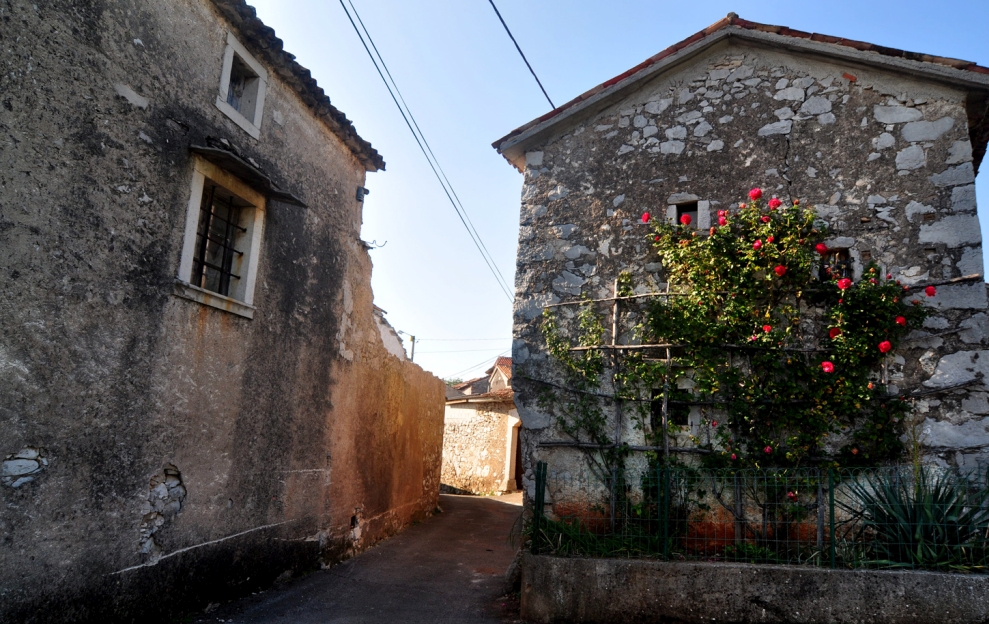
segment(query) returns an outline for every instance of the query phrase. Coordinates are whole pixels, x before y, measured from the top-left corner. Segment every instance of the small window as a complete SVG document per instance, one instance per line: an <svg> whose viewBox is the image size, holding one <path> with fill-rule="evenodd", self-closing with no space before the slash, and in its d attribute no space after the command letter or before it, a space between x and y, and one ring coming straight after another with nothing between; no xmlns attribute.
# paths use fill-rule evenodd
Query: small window
<svg viewBox="0 0 989 624"><path fill-rule="evenodd" d="M690 400L691 394L681 390L670 390L670 401L667 406L667 416L671 425L678 426L686 426L689 424L690 406L683 403ZM662 415L663 389L654 389L652 393L653 397L650 405L651 409L651 423L654 431L662 431Z"/></svg>
<svg viewBox="0 0 989 624"><path fill-rule="evenodd" d="M259 138L267 81L267 70L228 32L226 49L224 54L219 91L215 105L233 121L254 138Z"/></svg>
<svg viewBox="0 0 989 624"><path fill-rule="evenodd" d="M823 258L819 276L821 280L826 281L853 277L853 270L848 249L830 249L827 254Z"/></svg>
<svg viewBox="0 0 989 624"><path fill-rule="evenodd" d="M698 227L698 216L699 212L698 207L698 202L695 201L676 205L676 213L675 217L677 225L681 223L681 218L685 215L689 216L691 220L690 223L694 228Z"/></svg>
<svg viewBox="0 0 989 624"><path fill-rule="evenodd" d="M253 298L264 219L265 197L228 172L209 162L196 157L190 200L187 209L185 235L178 276L173 294L253 319Z"/></svg>

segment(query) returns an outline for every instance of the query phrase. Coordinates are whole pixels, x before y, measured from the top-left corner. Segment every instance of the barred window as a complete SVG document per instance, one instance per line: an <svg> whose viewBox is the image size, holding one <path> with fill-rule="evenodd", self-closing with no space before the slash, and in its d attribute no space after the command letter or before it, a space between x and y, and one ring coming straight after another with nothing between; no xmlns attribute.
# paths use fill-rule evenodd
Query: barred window
<svg viewBox="0 0 989 624"><path fill-rule="evenodd" d="M203 192L197 236L192 278L189 283L225 296L230 294L231 280L239 280L243 256L244 236L248 230L241 223L243 209L254 206L208 179Z"/></svg>

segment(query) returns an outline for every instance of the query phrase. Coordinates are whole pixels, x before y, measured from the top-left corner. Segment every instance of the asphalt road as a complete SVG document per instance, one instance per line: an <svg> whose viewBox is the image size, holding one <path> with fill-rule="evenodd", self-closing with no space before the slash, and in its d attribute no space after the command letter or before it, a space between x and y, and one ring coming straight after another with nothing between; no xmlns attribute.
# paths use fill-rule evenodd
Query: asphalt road
<svg viewBox="0 0 989 624"><path fill-rule="evenodd" d="M512 597L504 595L504 575L516 552L509 540L510 533L521 512L521 494L495 498L441 495L442 512L346 562L224 606L196 618L194 622L221 622L245 624L429 623L495 623L518 622L518 605Z"/></svg>

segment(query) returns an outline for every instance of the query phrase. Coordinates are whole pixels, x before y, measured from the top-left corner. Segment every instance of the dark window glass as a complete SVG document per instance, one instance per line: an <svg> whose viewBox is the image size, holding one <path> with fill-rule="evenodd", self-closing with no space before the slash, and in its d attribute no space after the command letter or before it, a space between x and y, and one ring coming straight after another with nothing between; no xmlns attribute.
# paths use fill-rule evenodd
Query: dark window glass
<svg viewBox="0 0 989 624"><path fill-rule="evenodd" d="M688 215L691 219L691 226L696 228L698 225L698 202L691 202L682 204L676 205L676 223L680 224L682 215Z"/></svg>
<svg viewBox="0 0 989 624"><path fill-rule="evenodd" d="M820 279L826 281L844 278L851 278L853 274L852 266L848 250L846 249L830 249L827 255L823 256L820 271Z"/></svg>
<svg viewBox="0 0 989 624"><path fill-rule="evenodd" d="M191 283L202 288L228 297L232 280L241 278L232 272L235 260L244 253L235 247L241 234L246 233L246 229L240 225L241 212L246 204L227 190L207 180L202 200Z"/></svg>

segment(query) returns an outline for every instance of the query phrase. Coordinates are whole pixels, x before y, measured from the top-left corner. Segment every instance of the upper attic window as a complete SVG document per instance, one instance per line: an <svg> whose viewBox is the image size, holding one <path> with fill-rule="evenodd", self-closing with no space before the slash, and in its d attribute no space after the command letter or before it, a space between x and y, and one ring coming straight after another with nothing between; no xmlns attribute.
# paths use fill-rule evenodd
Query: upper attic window
<svg viewBox="0 0 989 624"><path fill-rule="evenodd" d="M219 92L215 105L233 121L255 139L259 138L267 81L267 71L236 39L232 34L228 33L227 44L224 55Z"/></svg>

